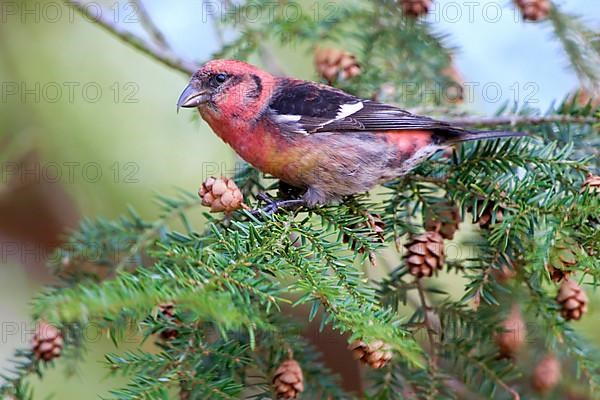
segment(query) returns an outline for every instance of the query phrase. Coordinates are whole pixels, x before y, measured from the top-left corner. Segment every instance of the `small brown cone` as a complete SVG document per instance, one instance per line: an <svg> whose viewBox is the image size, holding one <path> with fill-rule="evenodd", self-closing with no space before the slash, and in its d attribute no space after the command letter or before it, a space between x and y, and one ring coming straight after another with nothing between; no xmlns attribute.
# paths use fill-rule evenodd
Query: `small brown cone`
<svg viewBox="0 0 600 400"><path fill-rule="evenodd" d="M378 369L384 367L392 357L392 353L389 346L384 343L383 341L377 340L369 344L367 344L361 340L357 340L350 344L348 348L352 351L353 358L373 368Z"/></svg>
<svg viewBox="0 0 600 400"><path fill-rule="evenodd" d="M203 205L210 207L211 212L223 212L230 213L242 207L243 201L243 195L233 180L225 177L218 178L210 177L203 183L198 193L202 200Z"/></svg>
<svg viewBox="0 0 600 400"><path fill-rule="evenodd" d="M581 193L582 191L582 193L588 190L593 193L597 193L600 194L600 176L589 174L586 179L582 185Z"/></svg>
<svg viewBox="0 0 600 400"><path fill-rule="evenodd" d="M316 69L320 76L321 76L330 83L340 80L347 80L352 78L361 74L361 68L353 54L342 50L330 48L317 48L315 51L315 56L314 60Z"/></svg>
<svg viewBox="0 0 600 400"><path fill-rule="evenodd" d="M444 245L442 236L438 233L433 231L428 231L424 233L413 237L411 241L404 246L408 249L405 257L407 266L410 273L417 278L429 277L441 269L444 259Z"/></svg>
<svg viewBox="0 0 600 400"><path fill-rule="evenodd" d="M385 223L379 214L369 214L367 223L377 237L380 242L384 242Z"/></svg>
<svg viewBox="0 0 600 400"><path fill-rule="evenodd" d="M158 310L162 317L168 320L176 321L176 315L175 307L174 303L163 303L158 306ZM166 329L161 331L159 335L162 340L167 341L175 339L178 335L178 331L175 329Z"/></svg>
<svg viewBox="0 0 600 400"><path fill-rule="evenodd" d="M502 207L496 207L494 211L495 204L489 202L485 208L481 209L481 204L478 203L477 212L473 212L473 207L469 206L468 211L472 213L474 218L474 221L478 223L481 229L489 229L492 223L498 223L502 222L503 218L503 211Z"/></svg>
<svg viewBox="0 0 600 400"><path fill-rule="evenodd" d="M286 399L292 399L296 398L298 394L304 391L304 380L301 368L297 361L290 359L283 362L276 370L272 380L273 385L277 398Z"/></svg>
<svg viewBox="0 0 600 400"><path fill-rule="evenodd" d="M417 18L424 15L428 13L432 3L432 0L400 0L401 7L403 14L409 17L413 18Z"/></svg>
<svg viewBox="0 0 600 400"><path fill-rule="evenodd" d="M461 219L459 210L454 204L444 201L426 208L424 214L424 228L428 231L434 231L439 233L443 238L451 240L453 239L455 233L458 229Z"/></svg>
<svg viewBox="0 0 600 400"><path fill-rule="evenodd" d="M550 251L547 268L552 280L556 282L560 282L564 279L568 278L569 274L577 263L577 243L571 239L567 238L556 244Z"/></svg>
<svg viewBox="0 0 600 400"><path fill-rule="evenodd" d="M560 282L564 280L564 279L568 279L569 273L569 272L562 269L560 269L556 268L549 264L547 266L548 271L550 275L550 279L555 282Z"/></svg>
<svg viewBox="0 0 600 400"><path fill-rule="evenodd" d="M548 355L541 360L536 366L533 372L532 379L532 385L535 390L540 393L544 393L549 391L556 387L561 378L561 366L559 361L554 355Z"/></svg>
<svg viewBox="0 0 600 400"><path fill-rule="evenodd" d="M368 214L366 224L371 230L366 236L373 242L383 243L384 241L385 222L381 218L379 214ZM352 248L354 250L358 250L359 253L364 253L365 249L364 247L356 248L357 243L353 243ZM344 233L342 237L343 243L348 243L350 240L350 236ZM353 226L353 228L357 228L360 226Z"/></svg>
<svg viewBox="0 0 600 400"><path fill-rule="evenodd" d="M562 281L556 300L561 306L561 315L567 320L579 320L581 317L587 310L588 297L582 288L572 279L566 279Z"/></svg>
<svg viewBox="0 0 600 400"><path fill-rule="evenodd" d="M50 361L60 356L63 346L63 338L60 330L44 321L37 323L32 341L32 346L36 359L46 361Z"/></svg>
<svg viewBox="0 0 600 400"><path fill-rule="evenodd" d="M550 0L515 0L515 3L520 10L524 20L539 21L547 18L550 13L551 5Z"/></svg>
<svg viewBox="0 0 600 400"><path fill-rule="evenodd" d="M510 358L514 357L523 346L526 334L525 331L525 324L518 306L514 304L510 313L501 324L504 331L497 334L495 340L501 357Z"/></svg>

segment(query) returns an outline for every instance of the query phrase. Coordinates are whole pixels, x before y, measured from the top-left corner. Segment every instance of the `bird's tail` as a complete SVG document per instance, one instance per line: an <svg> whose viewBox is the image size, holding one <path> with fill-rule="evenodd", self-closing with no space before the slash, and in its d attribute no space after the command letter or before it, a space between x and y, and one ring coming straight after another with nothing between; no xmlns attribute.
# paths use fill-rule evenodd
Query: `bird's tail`
<svg viewBox="0 0 600 400"><path fill-rule="evenodd" d="M446 143L451 144L465 141L494 139L512 137L520 137L527 136L527 133L523 132L497 131L455 131L454 134L447 138Z"/></svg>

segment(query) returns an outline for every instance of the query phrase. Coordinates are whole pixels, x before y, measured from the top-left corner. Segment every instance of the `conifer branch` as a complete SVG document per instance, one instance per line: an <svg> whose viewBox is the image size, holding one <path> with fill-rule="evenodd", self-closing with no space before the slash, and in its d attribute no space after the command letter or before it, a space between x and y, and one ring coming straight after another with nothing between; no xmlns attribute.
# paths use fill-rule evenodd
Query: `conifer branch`
<svg viewBox="0 0 600 400"><path fill-rule="evenodd" d="M590 116L557 115L535 116L524 116L516 115L514 116L486 117L476 117L456 118L448 120L450 123L461 126L489 126L508 125L512 126L527 125L539 125L555 123L578 124L594 124L600 122L600 117Z"/></svg>

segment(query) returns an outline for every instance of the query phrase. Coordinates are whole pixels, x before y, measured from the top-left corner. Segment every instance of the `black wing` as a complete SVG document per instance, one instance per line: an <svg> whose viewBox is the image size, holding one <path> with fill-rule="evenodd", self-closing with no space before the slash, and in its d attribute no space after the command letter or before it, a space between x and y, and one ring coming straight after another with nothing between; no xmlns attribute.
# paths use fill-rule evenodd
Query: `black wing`
<svg viewBox="0 0 600 400"><path fill-rule="evenodd" d="M462 132L460 128L453 127L447 123L427 117L416 115L393 106L361 99L331 87L310 82L282 78L278 83L278 88L270 104L269 109L271 118L281 126L285 132L307 134L323 132L363 131L411 130L423 129Z"/></svg>

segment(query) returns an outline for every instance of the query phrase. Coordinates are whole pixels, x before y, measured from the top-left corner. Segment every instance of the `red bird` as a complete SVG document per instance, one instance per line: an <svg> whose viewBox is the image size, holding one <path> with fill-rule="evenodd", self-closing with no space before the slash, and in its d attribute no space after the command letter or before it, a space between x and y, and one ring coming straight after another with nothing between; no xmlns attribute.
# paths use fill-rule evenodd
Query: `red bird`
<svg viewBox="0 0 600 400"><path fill-rule="evenodd" d="M252 65L237 60L214 60L207 63L194 74L177 102L178 107L198 108L201 115L211 128L245 160L261 171L273 175L288 184L306 190L301 200L309 207L337 200L344 196L366 191L378 184L407 173L423 160L439 150L462 141L519 136L524 134L511 132L471 131L427 117L416 115L393 106L359 98L332 87L308 81L274 76Z"/></svg>

